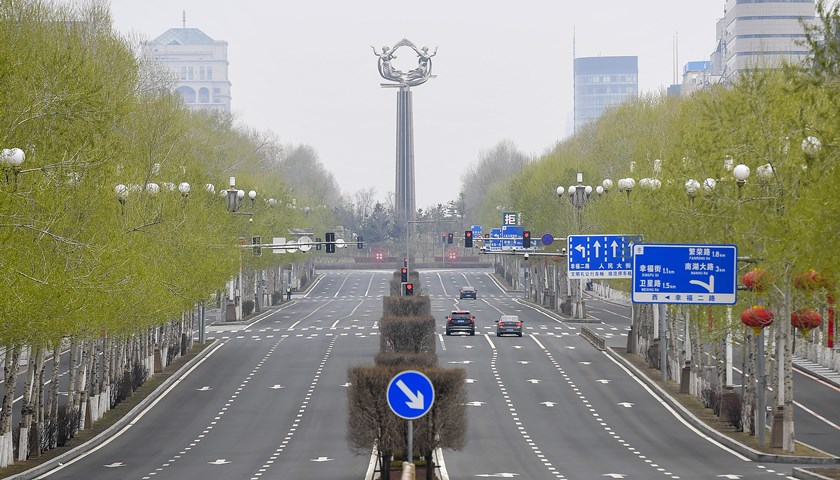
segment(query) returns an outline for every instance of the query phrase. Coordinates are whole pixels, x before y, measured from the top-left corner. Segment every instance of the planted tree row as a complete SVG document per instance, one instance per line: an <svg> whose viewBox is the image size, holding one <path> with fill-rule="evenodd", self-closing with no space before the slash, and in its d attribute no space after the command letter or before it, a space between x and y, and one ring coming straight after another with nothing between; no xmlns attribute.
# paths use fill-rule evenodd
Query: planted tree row
<svg viewBox="0 0 840 480"><path fill-rule="evenodd" d="M550 232L559 237L571 234L643 234L645 242L736 244L740 255L752 258L752 263L740 263L741 277L758 266L769 274L766 290L739 295L739 303L730 311L725 307L669 306L666 320L670 336L667 365L660 366L676 381L686 360L691 362L693 392L700 396L714 384L721 389L725 381L703 381L705 351L725 360L725 345L737 340L748 346L748 354L753 357L754 333L740 322L742 312L759 303L775 311L775 320L767 330L769 359L782 363L781 376L775 364L767 365L774 397L769 403L784 408L784 449L794 452L792 358L795 328L804 316L798 312L813 310L826 318L837 293L834 281L811 289L795 289L795 279L809 270L833 279L840 270L840 257L832 253L840 249L840 202L836 202L835 186L840 180L840 124L837 107L840 96L840 50L838 5L828 7L823 0L818 1L818 26L806 28L811 57L803 64L749 71L734 83L709 86L685 98L650 94L612 109L535 162L525 165L520 174L495 187L507 191L512 209L523 212L531 231ZM574 184L577 172L583 172L584 183L595 187L610 178L613 186L603 195L594 194L579 212L565 197L557 199L556 187ZM824 322L797 344L801 355L814 353L820 359L831 361L826 343L837 338ZM653 340L653 311L633 325L640 346L650 346ZM746 387L743 393L744 427L748 429L754 418L754 387ZM552 278L550 270L563 267L531 261L536 278ZM612 280L610 286L629 292L629 281ZM481 206L485 217L494 215L495 204ZM751 174L745 179L735 178L746 166ZM747 370L753 372L754 360L749 360ZM677 342L681 335L687 340L683 346ZM619 179L634 179L629 186Z"/></svg>
<svg viewBox="0 0 840 480"><path fill-rule="evenodd" d="M189 112L172 92L172 74L136 56L137 41L115 33L107 8L101 3L65 6L38 0L19 0L0 3L0 148L20 148L26 156L21 166L0 165L0 278L4 293L0 306L0 344L5 376L0 424L0 467L58 445L113 407L157 369L184 352L192 341L191 312L197 304L211 301L218 289L243 266L248 271L277 267L281 256L241 254L240 243L257 234L265 239L303 224L321 229L333 224L329 208L298 209L293 197L307 188L287 189L281 175L286 159L282 146L271 137L234 126L230 117ZM221 192L235 175L238 188L257 190L257 200L241 205L251 216L230 215ZM66 399L58 394L58 358L68 348L70 356L70 391ZM29 360L22 401L14 403L20 355ZM13 409L19 406L21 421L13 426ZM300 254L282 256L285 262L300 261ZM19 443L13 446L13 427L19 430Z"/></svg>
<svg viewBox="0 0 840 480"><path fill-rule="evenodd" d="M404 459L407 446L407 422L392 412L386 398L387 387L392 378L401 371L414 370L424 373L431 381L435 392L434 404L426 415L413 421L413 446L425 460L427 480L433 480L435 467L433 452L439 448L461 449L464 445L466 432L465 389L465 373L463 369L439 369L436 352L435 321L432 316L429 296L389 296L383 298L383 317L379 320L380 348L373 366L359 366L348 369L348 381L351 385L348 391L348 442L352 449L366 455L373 447L379 452L380 480L389 480L392 459L400 452ZM419 275L411 279L419 290ZM399 287L400 273L395 272L396 283Z"/></svg>

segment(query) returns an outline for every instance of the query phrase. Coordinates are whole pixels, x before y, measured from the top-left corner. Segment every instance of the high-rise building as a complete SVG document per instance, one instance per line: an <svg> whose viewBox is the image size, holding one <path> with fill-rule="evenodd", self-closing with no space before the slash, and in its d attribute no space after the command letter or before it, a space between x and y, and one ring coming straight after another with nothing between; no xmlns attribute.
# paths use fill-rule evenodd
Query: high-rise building
<svg viewBox="0 0 840 480"><path fill-rule="evenodd" d="M574 58L574 119L575 131L588 122L598 119L607 107L619 104L629 99L638 98L638 58L634 56L611 56L609 57L588 57Z"/></svg>
<svg viewBox="0 0 840 480"><path fill-rule="evenodd" d="M179 93L187 106L191 109L230 113L231 109L230 82L228 78L227 42L214 40L197 28L172 28L153 40L143 44L144 54L169 68L177 76L175 91Z"/></svg>
<svg viewBox="0 0 840 480"><path fill-rule="evenodd" d="M735 81L740 73L749 69L778 68L784 59L790 62L800 62L806 59L809 53L807 47L800 44L805 37L802 22L811 23L815 22L815 0L726 0L724 15L717 23L716 34L717 43L711 58L712 76L719 76L723 82Z"/></svg>

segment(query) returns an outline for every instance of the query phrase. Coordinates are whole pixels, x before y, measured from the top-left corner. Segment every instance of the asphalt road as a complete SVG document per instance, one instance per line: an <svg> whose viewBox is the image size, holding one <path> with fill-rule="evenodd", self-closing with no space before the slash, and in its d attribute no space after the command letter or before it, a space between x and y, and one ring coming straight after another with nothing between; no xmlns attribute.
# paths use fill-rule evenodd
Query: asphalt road
<svg viewBox="0 0 840 480"><path fill-rule="evenodd" d="M439 364L467 370L468 441L462 451L443 451L442 479L502 478L551 479L636 478L641 479L676 478L690 479L787 477L793 466L756 463L718 445L681 422L628 371L578 336L579 326L537 310L501 288L487 271L430 270L421 272L422 292L431 296L434 316L438 319ZM370 452L351 452L346 442L346 373L349 366L371 364L378 349L377 323L381 315L381 297L387 293L392 271L326 272L306 296L260 317L248 325L211 326L207 336L216 340L211 351L126 429L96 450L41 477L57 479L338 479L363 479L370 470ZM444 336L443 317L453 308L470 310L477 316L477 335ZM502 313L518 315L526 324L524 337L496 337L494 322ZM615 312L598 333L611 334L610 342L626 342L626 324L622 324L622 307L603 305ZM477 300L458 301L459 286L474 285L479 291ZM590 312L597 317L596 305L591 303Z"/></svg>

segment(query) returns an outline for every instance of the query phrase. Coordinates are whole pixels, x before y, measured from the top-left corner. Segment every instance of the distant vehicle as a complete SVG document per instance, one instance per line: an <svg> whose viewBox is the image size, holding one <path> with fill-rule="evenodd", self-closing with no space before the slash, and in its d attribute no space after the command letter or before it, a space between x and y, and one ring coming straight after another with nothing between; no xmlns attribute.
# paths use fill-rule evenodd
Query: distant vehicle
<svg viewBox="0 0 840 480"><path fill-rule="evenodd" d="M501 336L504 334L515 334L522 338L522 323L516 315L501 315L496 328L496 336Z"/></svg>
<svg viewBox="0 0 840 480"><path fill-rule="evenodd" d="M477 289L473 287L469 286L465 286L460 289L460 299L468 298L477 299Z"/></svg>
<svg viewBox="0 0 840 480"><path fill-rule="evenodd" d="M446 335L448 336L455 332L467 332L474 337L475 333L475 317L468 311L452 311L445 319L447 320L446 327Z"/></svg>

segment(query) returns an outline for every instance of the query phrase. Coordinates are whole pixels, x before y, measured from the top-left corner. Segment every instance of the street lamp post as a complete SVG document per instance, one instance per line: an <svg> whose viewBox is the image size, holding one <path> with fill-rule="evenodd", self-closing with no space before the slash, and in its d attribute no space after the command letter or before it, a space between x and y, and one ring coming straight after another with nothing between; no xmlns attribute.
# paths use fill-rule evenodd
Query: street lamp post
<svg viewBox="0 0 840 480"><path fill-rule="evenodd" d="M579 172L576 176L576 184L568 187L567 191L563 186L557 187L556 192L560 199L567 192L569 200L575 209L575 218L578 234L582 233L582 209L587 203L593 191L592 187L588 185L583 185L583 174ZM586 317L582 291L583 287L583 279L581 278L577 282L577 290L574 296L575 302L573 312L573 317L577 319L582 319ZM598 194L605 192L604 187L598 185ZM568 284L571 288L571 281L567 276Z"/></svg>
<svg viewBox="0 0 840 480"><path fill-rule="evenodd" d="M239 321L243 318L242 311L242 301L241 301L243 286L244 254L244 249L240 249L240 266L238 274L236 278L236 288L234 288L234 279L229 282L228 297L225 314L225 321ZM246 197L246 191L235 188L235 177L231 176L229 179L230 188L222 191L221 194L226 197L227 203L227 210L232 214L245 215L249 216L249 222L253 222L252 212L239 212L242 200ZM257 194L255 190L250 190L247 194L253 207ZM258 304L255 301L255 310Z"/></svg>

